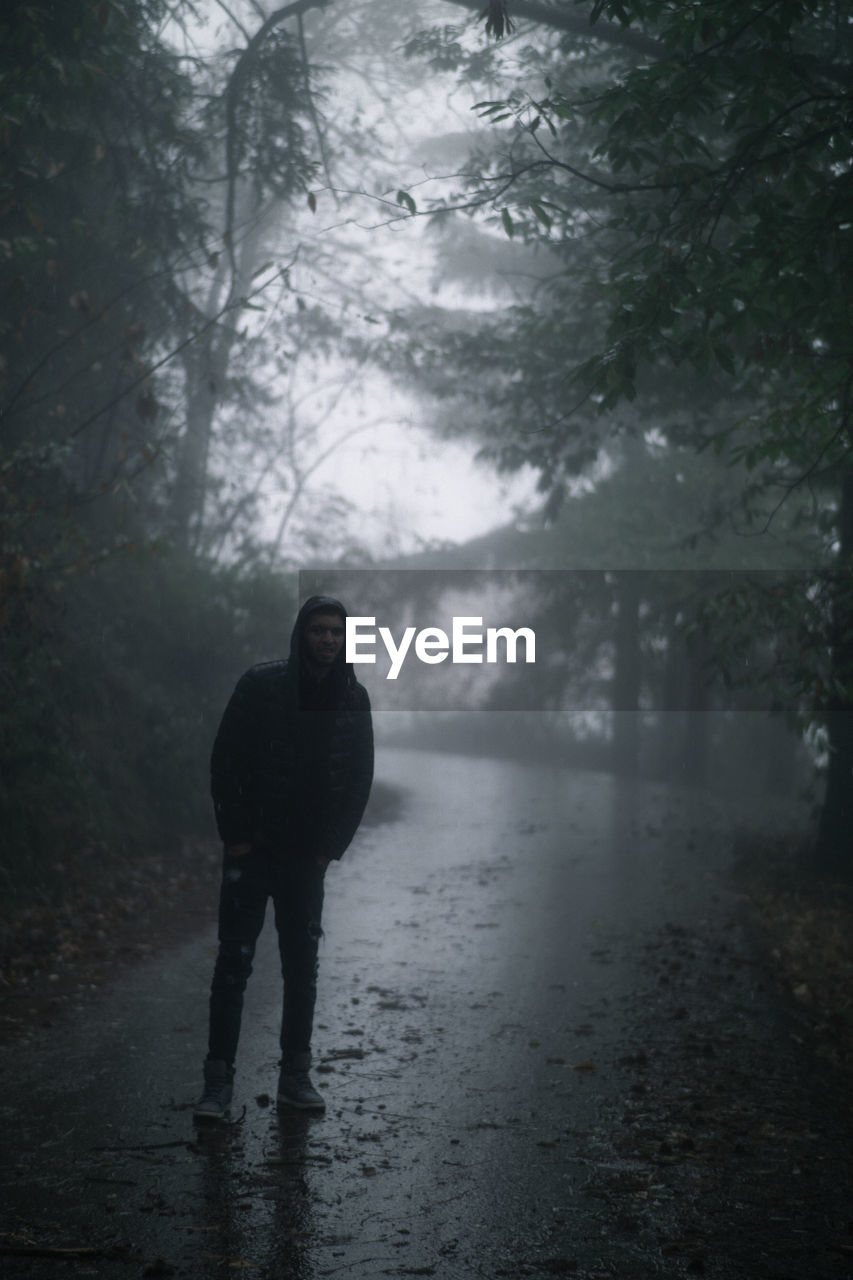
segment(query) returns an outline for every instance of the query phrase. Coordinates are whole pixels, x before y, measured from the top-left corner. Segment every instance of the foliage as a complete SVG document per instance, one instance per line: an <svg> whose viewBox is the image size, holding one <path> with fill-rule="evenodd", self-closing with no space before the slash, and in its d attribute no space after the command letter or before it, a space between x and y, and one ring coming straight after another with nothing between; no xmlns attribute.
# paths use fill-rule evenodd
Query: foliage
<svg viewBox="0 0 853 1280"><path fill-rule="evenodd" d="M595 50L595 41L543 39L516 59L516 79L505 96L480 103L480 113L493 127L494 146L471 158L467 186L443 205L482 209L510 237L540 244L551 271L531 302L435 346L449 369L493 367L495 386L508 396L508 414L494 423L503 443L489 446L511 467L528 460L548 477L582 468L601 442L594 418L632 403L637 396L665 430L674 405L728 399L730 412L693 427L694 444L711 444L753 468L769 462L782 469L791 485L823 476L845 462L848 450L850 225L849 37L830 0L793 5L674 5L638 2L595 6L591 22L603 17L656 34L658 55L638 61L623 50Z"/></svg>
<svg viewBox="0 0 853 1280"><path fill-rule="evenodd" d="M11 656L17 678L4 678L4 715L0 732L0 819L4 832L4 894L15 901L50 900L70 878L80 883L111 875L114 867L175 848L182 834L212 831L207 792L207 758L222 709L239 674L253 662L285 653L295 604L295 583L267 572L246 575L199 560L137 551L103 563L88 574L71 577L53 597L51 615L16 631L21 650Z"/></svg>
<svg viewBox="0 0 853 1280"><path fill-rule="evenodd" d="M82 559L108 552L117 537L136 536L156 518L164 455L161 409L168 392L156 373L165 353L183 337L174 306L174 271L185 266L202 231L198 209L187 195L187 182L198 155L198 139L180 121L188 92L175 60L149 33L165 10L154 0L149 4L110 5L82 3L69 6L13 5L5 12L0 69L4 91L0 137L2 147L0 285L9 303L0 332L0 407L3 423L0 506L5 573L20 581L27 573L59 578Z"/></svg>
<svg viewBox="0 0 853 1280"><path fill-rule="evenodd" d="M238 316L264 281L232 282L217 297L216 274L229 276L223 245L227 74L235 59L222 56L218 83L165 38L168 24L189 14L159 0L80 0L60 6L37 2L6 5L0 23L0 281L5 304L0 330L0 647L4 697L0 752L5 892L17 898L58 892L67 876L91 877L119 857L137 858L195 827L208 828L204 766L217 715L237 674L252 661L279 653L287 637L272 639L266 617L289 626L291 592L270 573L240 574L174 552L162 538L171 528L194 403L182 395L197 390L180 364L217 334L220 355L232 341ZM233 178L277 199L302 192L312 170L306 154L305 66L295 39L273 31L252 60L242 96L234 94ZM245 397L247 384L222 378L215 402Z"/></svg>
<svg viewBox="0 0 853 1280"><path fill-rule="evenodd" d="M731 466L729 499L716 505L719 528L733 520L752 535L800 524L808 574L780 590L724 591L706 608L705 621L720 661L734 668L761 636L766 658L757 668L789 711L827 722L830 740L830 783L820 844L849 849L849 816L853 666L848 642L850 523L851 254L850 25L844 10L830 0L775 4L620 2L585 5L589 34L559 35L563 10L535 8L539 30L506 39L503 70L478 108L493 137L473 155L458 189L435 206L435 214L475 213L513 246L537 247L543 264L527 298L500 312L470 313L462 324L426 315L399 342L398 366L440 396L465 379L482 411L478 433L486 453L508 468L535 467L553 515L578 474L594 475L594 466L651 430L667 445L712 451ZM613 24L639 38L633 45L613 39ZM839 574L827 576L828 554L838 557ZM433 32L433 57L444 37Z"/></svg>
<svg viewBox="0 0 853 1280"><path fill-rule="evenodd" d="M258 567L262 486L281 496L279 525L264 554L291 563L343 543L351 508L311 482L328 451L364 427L321 430L348 387L326 379L337 352L383 367L441 402L440 429L474 439L502 468L538 471L553 541L532 554L574 556L585 537L613 570L626 548L643 563L768 564L824 565L832 549L849 550L840 477L849 470L850 294L849 24L830 2L536 5L536 29L511 4L490 6L491 43L456 25L415 33L437 8L411 12L389 0L303 1L274 11L243 2L209 12L160 0L78 0L60 7L38 1L8 5L0 21L0 280L6 307L0 330L0 657L11 678L0 751L11 850L34 849L40 887L57 848L90 858L164 839L170 824L194 824L202 811L195 779L212 727L198 717L225 696L235 668L281 648L272 639L282 584ZM847 706L852 668L839 632L847 610L845 580L813 576L806 602L773 590L711 600L705 618L721 656L739 670L759 649L780 696L805 716ZM384 268L369 252L356 271L344 204L358 186L398 223L429 216L449 274L471 259L460 216L478 213L485 259L504 246L515 277L511 305L448 312L422 303L386 314L364 302ZM403 90L427 69L479 85L481 141L447 199L431 207L386 158L364 94L393 121ZM587 654L599 656L616 599L608 588L588 604ZM659 516L661 491L677 496L678 538ZM337 206L321 237L315 216L322 201ZM672 622L661 603L643 642ZM646 683L666 678L650 648ZM777 534L748 545L728 530ZM598 490L579 500L578 477ZM212 26L198 44L196 19Z"/></svg>
<svg viewBox="0 0 853 1280"><path fill-rule="evenodd" d="M701 376L716 365L747 393L755 408L717 434L751 467L767 459L813 474L845 460L848 447L846 413L849 390L848 294L851 269L849 88L837 58L847 55L834 3L769 6L718 5L711 16L705 6L650 6L663 19L661 38L668 54L657 65L634 69L608 91L572 102L558 93L543 107L557 139L581 108L606 132L592 159L606 167L608 189L616 202L612 225L626 236L628 249L611 264L607 289L609 346L583 369L609 404L633 392L631 372L639 360L691 366ZM646 6L636 6L635 19L644 19Z"/></svg>

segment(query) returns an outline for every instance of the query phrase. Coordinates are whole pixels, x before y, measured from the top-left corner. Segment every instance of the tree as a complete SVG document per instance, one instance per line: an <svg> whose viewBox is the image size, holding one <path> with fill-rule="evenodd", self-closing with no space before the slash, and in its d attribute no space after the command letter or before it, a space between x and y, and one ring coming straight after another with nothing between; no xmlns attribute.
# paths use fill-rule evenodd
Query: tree
<svg viewBox="0 0 853 1280"><path fill-rule="evenodd" d="M115 495L143 477L158 450L156 364L180 339L169 298L172 275L190 263L201 228L198 206L186 196L186 176L197 155L197 139L179 124L187 92L174 58L149 33L162 11L156 3L107 6L89 3L63 7L61 14L46 6L15 4L6 16L3 43L3 204L2 277L5 296L13 300L0 333L6 493L15 493L16 482L56 477L51 506L89 504L96 494ZM23 525L20 506L9 517L18 529Z"/></svg>
<svg viewBox="0 0 853 1280"><path fill-rule="evenodd" d="M183 350L182 430L175 444L169 532L179 544L192 549L233 548L236 523L250 535L240 544L264 559L275 551L261 546L262 495L254 481L241 489L239 464L255 446L279 465L295 435L310 435L310 424L297 422L283 405L294 398L314 317L318 379L338 377L337 365L346 360L351 383L360 380L365 350L353 350L351 332L365 326L399 286L383 257L354 226L359 184L381 187L394 163L388 154L389 138L405 141L407 130L392 117L423 73L396 65L387 43L407 35L414 16L389 0L351 0L346 5L300 0L268 11L247 2L219 6L216 31L205 34L206 55L198 55L198 32L187 24L181 38L182 56L191 66L211 157L210 170L198 176L216 250L183 277L184 322L197 336ZM288 532L293 535L307 490L297 476L306 464L305 456L290 471ZM317 548L292 542L288 555ZM325 446L310 453L312 468ZM349 423L338 434L348 439Z"/></svg>
<svg viewBox="0 0 853 1280"><path fill-rule="evenodd" d="M195 481L204 471L205 413L240 392L235 380L226 378L228 358L242 338L237 321L276 269L250 280L251 236L268 195L290 196L308 171L291 107L299 95L292 79L277 77L289 53L303 83L303 55L270 34L260 83L247 73L244 97L229 109L193 60L176 49L170 24L185 11L157 0L80 1L69 5L11 4L0 19L0 148L0 286L8 303L0 329L0 643L5 689L0 744L0 809L7 838L5 872L18 856L21 883L42 886L65 853L80 866L91 853L156 843L154 814L179 822L198 812L192 780L171 787L206 750L201 673L219 678L219 662L233 670L239 618L222 625L248 585L234 582L203 559L177 555L168 565L153 554L165 532L185 534L196 517ZM253 180L234 200L232 235L222 244L229 174L240 182L248 166ZM265 595L279 608L287 587L260 573ZM217 640L201 637L199 620L207 613Z"/></svg>
<svg viewBox="0 0 853 1280"><path fill-rule="evenodd" d="M514 87L480 105L495 127L495 144L468 167L467 183L441 206L482 210L515 241L540 242L554 270L531 301L466 334L429 331L421 345L448 381L470 361L476 372L493 366L488 448L508 466L533 465L556 497L567 476L589 466L610 431L634 431L640 411L671 441L715 450L752 473L733 501L746 502L765 525L792 494L813 492L837 556L832 628L825 631L815 662L805 659L794 682L812 679L810 716L825 719L830 733L830 774L818 849L820 860L849 863L853 762L848 724L853 702L853 669L845 642L850 484L851 286L850 25L834 2L679 4L605 2L587 6L490 5L492 29L506 33L506 16L541 20L545 34L532 53L525 49ZM614 22L629 39L616 44L609 27L596 34L598 20ZM818 683L823 654L832 656L832 679ZM573 34L584 9L589 35Z"/></svg>
<svg viewBox="0 0 853 1280"><path fill-rule="evenodd" d="M384 37L401 9L390 2L333 7L310 0L264 9L248 0L210 7L156 0L78 0L61 6L37 1L6 5L0 18L0 278L5 304L0 330L0 639L5 699L0 738L0 809L10 853L49 869L59 848L103 853L129 811L141 846L154 834L147 820L189 759L204 759L198 678L247 662L251 649L272 656L259 616L280 609L288 587L267 564L249 483L234 472L256 444L280 464L277 482L286 490L281 562L293 563L312 543L301 510L320 456L334 442L307 439L314 422L294 412L299 388L293 380L303 338L323 332L323 352L345 339L346 309L370 311L363 285L379 275L373 262L344 269L345 233L317 236L317 203L380 151L369 119L342 129L324 117L322 89L332 70L315 65L331 53L356 74L359 22L372 13ZM325 292L337 309L332 319L300 294ZM211 561L215 552L242 562L231 574ZM344 179L338 159L345 138L353 155Z"/></svg>

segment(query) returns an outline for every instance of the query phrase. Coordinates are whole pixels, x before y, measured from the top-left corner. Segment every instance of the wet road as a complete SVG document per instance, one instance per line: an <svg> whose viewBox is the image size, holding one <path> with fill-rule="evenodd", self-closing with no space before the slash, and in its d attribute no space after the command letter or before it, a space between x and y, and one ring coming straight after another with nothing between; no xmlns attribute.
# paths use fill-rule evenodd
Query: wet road
<svg viewBox="0 0 853 1280"><path fill-rule="evenodd" d="M190 1107L199 1087L214 939L208 934L144 963L29 1043L4 1053L2 1107L5 1274L36 1276L220 1275L237 1270L277 1277L482 1276L554 1274L618 1278L685 1274L683 1259L666 1260L643 1220L617 1231L600 1187L637 1176L636 1161L620 1156L613 1132L642 1055L631 1037L647 981L638 969L644 943L664 929L722 928L733 904L719 874L731 855L731 818L719 805L649 786L626 786L607 776L399 750L379 755L378 776L405 791L402 818L362 832L345 860L328 873L315 1047L315 1080L329 1103L323 1118L277 1113L275 1103L279 985L270 917L247 997L232 1126L194 1130ZM645 1205L655 1206L654 1183L639 1181Z"/></svg>

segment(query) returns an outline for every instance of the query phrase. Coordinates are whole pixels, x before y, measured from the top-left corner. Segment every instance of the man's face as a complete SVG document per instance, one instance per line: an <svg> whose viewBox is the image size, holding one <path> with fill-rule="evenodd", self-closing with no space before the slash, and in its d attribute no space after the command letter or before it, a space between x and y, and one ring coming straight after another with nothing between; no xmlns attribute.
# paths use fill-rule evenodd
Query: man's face
<svg viewBox="0 0 853 1280"><path fill-rule="evenodd" d="M336 613L320 611L310 614L305 625L303 651L307 663L319 672L330 669L344 644L345 635L344 619Z"/></svg>

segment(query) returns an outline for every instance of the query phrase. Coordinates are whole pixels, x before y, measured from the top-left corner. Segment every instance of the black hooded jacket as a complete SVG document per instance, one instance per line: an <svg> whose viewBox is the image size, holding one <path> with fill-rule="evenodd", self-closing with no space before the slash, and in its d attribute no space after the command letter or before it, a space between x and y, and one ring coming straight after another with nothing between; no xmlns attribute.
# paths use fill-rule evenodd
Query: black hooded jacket
<svg viewBox="0 0 853 1280"><path fill-rule="evenodd" d="M318 683L306 670L300 653L307 616L320 610L347 616L339 600L317 595L303 603L292 632L289 659L255 665L241 677L226 708L212 749L211 787L218 830L225 845L260 844L294 855L340 859L354 836L366 806L373 775L373 739L369 698L341 651L329 673Z"/></svg>

